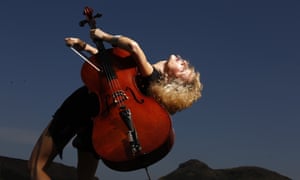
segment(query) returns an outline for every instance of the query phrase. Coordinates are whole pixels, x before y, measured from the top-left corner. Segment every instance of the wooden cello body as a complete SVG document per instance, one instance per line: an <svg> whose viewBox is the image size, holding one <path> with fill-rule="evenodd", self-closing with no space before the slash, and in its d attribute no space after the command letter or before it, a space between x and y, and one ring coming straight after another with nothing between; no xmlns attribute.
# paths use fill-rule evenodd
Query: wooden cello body
<svg viewBox="0 0 300 180"><path fill-rule="evenodd" d="M158 103L152 97L144 95L139 89L138 86L139 73L135 62L128 52L117 48L112 48L103 51L96 55L91 57L90 61L98 67L100 71L95 70L90 64L84 62L81 73L82 79L89 89L98 95L100 105L99 114L93 120L94 124L93 128L92 139L95 150L107 166L112 169L120 171L129 171L144 168L160 160L170 152L174 142L174 132L172 126L172 122L169 113Z"/></svg>

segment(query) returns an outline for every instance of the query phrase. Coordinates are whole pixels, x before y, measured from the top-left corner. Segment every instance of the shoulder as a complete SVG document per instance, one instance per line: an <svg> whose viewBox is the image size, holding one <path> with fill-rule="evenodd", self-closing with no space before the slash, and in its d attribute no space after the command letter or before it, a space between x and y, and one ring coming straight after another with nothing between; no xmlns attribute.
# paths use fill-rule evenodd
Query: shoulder
<svg viewBox="0 0 300 180"><path fill-rule="evenodd" d="M144 77L144 79L150 82L155 81L157 81L162 78L162 75L154 66L152 72L150 75Z"/></svg>

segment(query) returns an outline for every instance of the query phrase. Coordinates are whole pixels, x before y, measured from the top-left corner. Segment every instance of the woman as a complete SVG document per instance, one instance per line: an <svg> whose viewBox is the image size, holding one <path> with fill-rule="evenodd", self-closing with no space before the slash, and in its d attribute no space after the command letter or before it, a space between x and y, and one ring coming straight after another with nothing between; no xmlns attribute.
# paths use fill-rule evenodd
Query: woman
<svg viewBox="0 0 300 180"><path fill-rule="evenodd" d="M92 117L97 115L99 107L99 103L96 95L88 91L87 87L83 86L77 90L70 96L68 97L54 115L52 121L42 133L33 150L29 162L29 167L32 180L47 180L51 179L46 172L47 167L58 154L62 157L62 152L67 143L74 137L73 144L78 150L78 158L77 171L79 180L88 180L93 179L97 168L99 158L93 148L91 137L92 133ZM150 64L141 48L136 41L124 36L115 36L105 32L100 29L91 29L90 34L92 39L100 39L112 45L126 50L132 55L143 78L143 82L139 87L142 92L153 97L166 108L170 115L189 107L197 100L201 97L202 85L200 82L200 74L188 62L177 55L172 55L166 60L159 61L154 64ZM88 44L77 38L65 38L66 44L75 48L80 51L84 50L93 55L98 53L98 49Z"/></svg>

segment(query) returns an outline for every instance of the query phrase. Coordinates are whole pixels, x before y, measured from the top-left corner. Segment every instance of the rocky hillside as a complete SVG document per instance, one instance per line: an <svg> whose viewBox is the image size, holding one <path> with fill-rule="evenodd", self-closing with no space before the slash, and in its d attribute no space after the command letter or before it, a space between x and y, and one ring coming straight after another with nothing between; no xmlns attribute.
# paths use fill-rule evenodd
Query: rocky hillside
<svg viewBox="0 0 300 180"><path fill-rule="evenodd" d="M174 171L165 176L160 178L159 180L216 180L292 180L287 177L266 169L258 167L247 167L249 166L226 169L213 169L204 163L198 160L190 160L186 162L181 164L180 164L178 168Z"/></svg>
<svg viewBox="0 0 300 180"><path fill-rule="evenodd" d="M11 158L0 156L0 180L30 180L29 175L29 173L27 169L27 161L25 160ZM76 169L73 167L68 166L58 163L53 163L49 168L49 169L48 173L51 175L52 179L59 180L77 180L76 175ZM95 177L95 180L99 179Z"/></svg>
<svg viewBox="0 0 300 180"><path fill-rule="evenodd" d="M241 167L226 169L213 169L204 163L198 160L190 160L186 162L179 165L178 169L177 169L163 177L158 180L224 180L292 180L287 177L266 169L258 167ZM29 180L29 174L27 170L27 161L25 160L11 158L0 156L0 180ZM67 166L58 163L54 163L50 168L48 173L56 180L76 180L76 168ZM97 180L97 177L94 178Z"/></svg>

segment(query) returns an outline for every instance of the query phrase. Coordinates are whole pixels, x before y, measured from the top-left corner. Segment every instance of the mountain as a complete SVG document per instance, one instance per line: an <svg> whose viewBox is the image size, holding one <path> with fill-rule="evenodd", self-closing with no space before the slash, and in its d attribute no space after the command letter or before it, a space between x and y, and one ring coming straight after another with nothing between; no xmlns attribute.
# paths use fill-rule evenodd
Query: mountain
<svg viewBox="0 0 300 180"><path fill-rule="evenodd" d="M27 160L26 160L11 158L0 156L0 180L30 180L29 173L27 167ZM51 175L52 179L59 180L77 180L76 172L76 168L68 166L58 163L53 163L49 168L48 173ZM95 177L95 180L99 178Z"/></svg>
<svg viewBox="0 0 300 180"><path fill-rule="evenodd" d="M251 166L247 166L234 168L222 169L212 169L206 164L200 161L195 159L191 159L179 165L177 169L162 177L158 180L224 180L292 180L285 176L281 175L277 173L263 168ZM27 160L18 159L0 156L0 180L29 180L29 173L27 169ZM76 168L68 166L58 163L53 163L50 167L48 172L54 180L76 180ZM95 180L99 178L95 177Z"/></svg>
<svg viewBox="0 0 300 180"><path fill-rule="evenodd" d="M212 169L206 164L198 160L192 159L188 161L179 165L177 169L165 176L160 178L159 180L216 180L292 180L285 176L281 175L277 173L263 168L252 166L247 166L234 168L222 169Z"/></svg>

